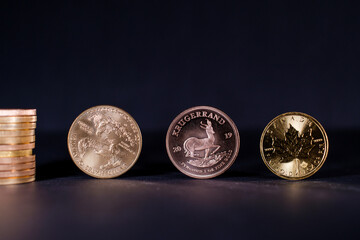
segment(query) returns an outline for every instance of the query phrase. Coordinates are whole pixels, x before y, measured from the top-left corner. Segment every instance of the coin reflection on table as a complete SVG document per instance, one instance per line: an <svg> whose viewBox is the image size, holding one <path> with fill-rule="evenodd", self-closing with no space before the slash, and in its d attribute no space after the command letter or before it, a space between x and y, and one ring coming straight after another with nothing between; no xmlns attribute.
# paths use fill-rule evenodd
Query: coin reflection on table
<svg viewBox="0 0 360 240"><path fill-rule="evenodd" d="M142 144L142 138L140 129L136 122L128 113L118 107L102 105L104 106L96 106L86 110L76 118L70 128L68 135L68 147L70 155L77 167L90 176L98 178L112 178L120 176L130 169L135 163L140 155Z"/></svg>
<svg viewBox="0 0 360 240"><path fill-rule="evenodd" d="M262 158L265 164L273 173L282 178L290 180L299 180L309 177L317 172L324 163L327 157L329 145L327 134L324 129L318 121L312 117L306 114L298 112L289 112L278 116L271 121L265 128L262 134L260 142L260 150Z"/></svg>
<svg viewBox="0 0 360 240"><path fill-rule="evenodd" d="M178 115L169 126L166 138L166 147L169 158L177 169L186 175L194 178L205 179L215 177L223 173L232 165L236 158L239 150L240 142L239 134L237 128L232 120L224 113L218 109L206 106L198 106L186 110Z"/></svg>

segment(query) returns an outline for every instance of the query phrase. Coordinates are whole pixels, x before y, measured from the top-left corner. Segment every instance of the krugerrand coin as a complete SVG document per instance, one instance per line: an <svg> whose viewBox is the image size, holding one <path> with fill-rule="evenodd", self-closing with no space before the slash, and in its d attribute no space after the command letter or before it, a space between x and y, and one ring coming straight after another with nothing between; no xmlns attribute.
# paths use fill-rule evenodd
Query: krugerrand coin
<svg viewBox="0 0 360 240"><path fill-rule="evenodd" d="M98 178L112 178L120 176L131 168L135 163L140 155L142 144L142 137L140 129L136 122L128 113L118 107L102 105L104 106L96 106L86 110L77 117L71 126L68 135L68 147L70 155L74 162L82 171L91 176Z"/></svg>
<svg viewBox="0 0 360 240"><path fill-rule="evenodd" d="M306 114L298 112L289 112L280 115L273 119L265 128L261 136L260 145L260 150L262 158L265 164L273 173L282 178L290 180L299 180L309 177L318 171L324 163L328 154L329 144L327 135L324 129L318 121L312 117Z"/></svg>
<svg viewBox="0 0 360 240"><path fill-rule="evenodd" d="M167 132L166 139L166 148L170 159L177 169L186 175L194 178L203 179L213 178L223 173L232 165L236 158L239 150L240 142L239 134L237 128L232 120L223 112L215 108L207 106L198 106L186 110L178 115L171 123Z"/></svg>

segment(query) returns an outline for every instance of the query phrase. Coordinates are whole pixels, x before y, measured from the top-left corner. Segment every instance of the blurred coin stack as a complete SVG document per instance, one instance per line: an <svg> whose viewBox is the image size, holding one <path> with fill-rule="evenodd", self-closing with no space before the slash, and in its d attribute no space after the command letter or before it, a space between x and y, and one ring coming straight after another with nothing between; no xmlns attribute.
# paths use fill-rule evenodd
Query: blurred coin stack
<svg viewBox="0 0 360 240"><path fill-rule="evenodd" d="M35 131L37 118L36 113L36 109L0 109L0 185L11 184L15 184L31 182L35 180L35 155L33 155L33 150L35 147Z"/></svg>

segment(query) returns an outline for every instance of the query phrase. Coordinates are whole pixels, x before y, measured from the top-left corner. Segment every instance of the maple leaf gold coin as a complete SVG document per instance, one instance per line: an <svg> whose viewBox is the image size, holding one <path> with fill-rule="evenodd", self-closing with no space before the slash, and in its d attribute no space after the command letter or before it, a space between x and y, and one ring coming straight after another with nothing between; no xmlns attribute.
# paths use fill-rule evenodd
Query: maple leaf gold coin
<svg viewBox="0 0 360 240"><path fill-rule="evenodd" d="M176 168L187 176L200 179L206 179L218 176L226 171L232 165L236 158L240 147L240 138L238 130L233 121L223 112L215 108L207 106L199 106L185 110L176 117L170 125L166 137L166 145L168 156Z"/></svg>
<svg viewBox="0 0 360 240"><path fill-rule="evenodd" d="M265 128L261 136L260 145L260 150L262 158L265 164L273 173L282 178L290 180L300 180L309 177L317 172L324 163L328 155L329 143L327 135L324 129L318 121L312 117L306 114L298 112L289 112L280 115L273 119Z"/></svg>
<svg viewBox="0 0 360 240"><path fill-rule="evenodd" d="M72 159L77 166L85 173L93 177L100 178L112 178L120 176L131 168L135 163L140 155L142 144L142 138L140 129L137 123L128 113L118 107L102 105L104 106L96 106L86 110L77 117L70 128L68 135L68 148Z"/></svg>

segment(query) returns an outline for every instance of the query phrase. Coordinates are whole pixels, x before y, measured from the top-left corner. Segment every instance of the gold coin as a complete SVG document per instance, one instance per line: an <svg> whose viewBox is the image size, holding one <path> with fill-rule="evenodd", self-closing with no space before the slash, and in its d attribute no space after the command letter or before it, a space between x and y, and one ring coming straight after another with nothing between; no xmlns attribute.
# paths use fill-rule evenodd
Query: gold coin
<svg viewBox="0 0 360 240"><path fill-rule="evenodd" d="M8 151L19 150L34 149L35 147L35 143L31 143L27 144L23 144L7 145L0 145L0 151Z"/></svg>
<svg viewBox="0 0 360 240"><path fill-rule="evenodd" d="M35 173L35 168L31 169L15 171L0 171L0 178L14 177L29 176L36 174Z"/></svg>
<svg viewBox="0 0 360 240"><path fill-rule="evenodd" d="M29 176L20 177L4 178L0 178L0 185L16 184L27 183L35 181L35 175L31 175Z"/></svg>
<svg viewBox="0 0 360 240"><path fill-rule="evenodd" d="M0 124L0 130L16 130L26 129L28 130L37 128L36 127L36 123L11 123L9 124Z"/></svg>
<svg viewBox="0 0 360 240"><path fill-rule="evenodd" d="M0 164L0 171L13 171L22 170L31 169L35 168L35 162L28 162L30 163L13 164Z"/></svg>
<svg viewBox="0 0 360 240"><path fill-rule="evenodd" d="M36 122L37 120L37 116L0 116L0 123L25 123Z"/></svg>
<svg viewBox="0 0 360 240"><path fill-rule="evenodd" d="M68 147L70 155L74 162L82 171L91 176L98 178L112 178L117 177L129 170L135 163L140 155L142 144L142 138L140 129L135 120L125 111L116 107L110 106L97 106L86 110L77 117L70 128L68 136Z"/></svg>
<svg viewBox="0 0 360 240"><path fill-rule="evenodd" d="M35 130L15 130L17 131L11 130L7 130L1 131L0 129L0 137L9 137L26 136L30 136L35 135Z"/></svg>
<svg viewBox="0 0 360 240"><path fill-rule="evenodd" d="M25 136L23 137L0 137L0 144L20 144L31 143L35 142L35 136Z"/></svg>
<svg viewBox="0 0 360 240"><path fill-rule="evenodd" d="M0 158L0 164L16 164L23 163L34 162L35 160L35 155L29 155L31 156L17 157L4 157Z"/></svg>
<svg viewBox="0 0 360 240"><path fill-rule="evenodd" d="M1 158L18 157L23 157L32 155L32 149L28 150L24 150L8 151L0 151L0 161L1 163Z"/></svg>
<svg viewBox="0 0 360 240"><path fill-rule="evenodd" d="M298 112L289 112L278 116L271 121L265 128L262 134L260 142L260 150L262 158L265 164L273 173L282 178L290 180L299 180L309 177L318 171L324 163L328 154L329 144L327 135L324 129L318 121L312 117L306 114Z"/></svg>
<svg viewBox="0 0 360 240"><path fill-rule="evenodd" d="M0 109L0 116L23 116L36 115L36 109Z"/></svg>

